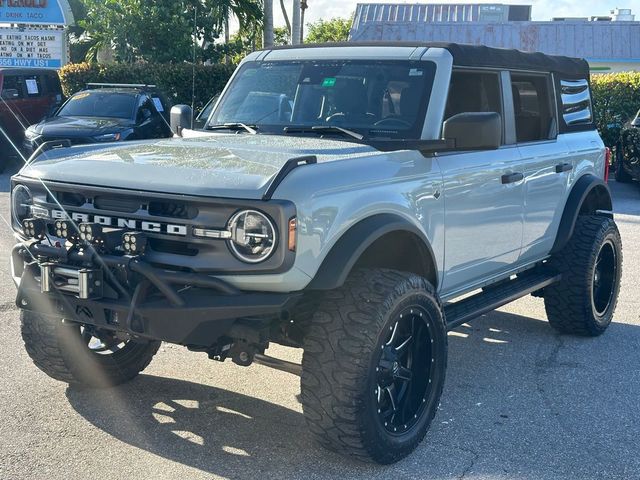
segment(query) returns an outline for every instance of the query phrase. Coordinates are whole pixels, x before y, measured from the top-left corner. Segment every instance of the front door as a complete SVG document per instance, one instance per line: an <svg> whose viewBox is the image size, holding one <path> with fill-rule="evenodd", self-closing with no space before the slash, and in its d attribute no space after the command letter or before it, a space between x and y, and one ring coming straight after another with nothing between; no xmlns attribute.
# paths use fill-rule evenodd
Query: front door
<svg viewBox="0 0 640 480"><path fill-rule="evenodd" d="M468 289L482 281L509 271L518 260L522 244L524 200L523 168L519 150L515 145L506 145L497 150L447 154L439 156L438 161L443 174L445 203L445 260L442 292L444 296ZM500 72L453 71L445 119L463 112L498 112L504 118L502 81Z"/></svg>

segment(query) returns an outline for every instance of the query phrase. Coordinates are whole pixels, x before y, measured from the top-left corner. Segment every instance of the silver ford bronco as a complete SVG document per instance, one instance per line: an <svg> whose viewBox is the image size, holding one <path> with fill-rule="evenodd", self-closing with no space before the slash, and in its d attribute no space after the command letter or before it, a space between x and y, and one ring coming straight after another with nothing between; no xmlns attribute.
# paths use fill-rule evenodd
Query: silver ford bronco
<svg viewBox="0 0 640 480"><path fill-rule="evenodd" d="M415 44L327 45L257 51L240 64L202 130L191 130L192 112L185 106L173 107L172 124L176 138L115 145L67 146L65 141L44 143L12 181L12 223L19 240L11 255L26 349L37 366L54 379L98 388L129 381L148 365L163 340L245 366L256 362L301 375L301 400L310 431L325 447L378 463L392 463L411 453L424 437L438 409L447 365L447 331L528 294L543 297L550 325L564 334L602 335L612 320L620 286L622 251L607 183L609 156L595 128L587 63L582 60L467 45ZM271 342L304 349L302 365L264 355Z"/></svg>

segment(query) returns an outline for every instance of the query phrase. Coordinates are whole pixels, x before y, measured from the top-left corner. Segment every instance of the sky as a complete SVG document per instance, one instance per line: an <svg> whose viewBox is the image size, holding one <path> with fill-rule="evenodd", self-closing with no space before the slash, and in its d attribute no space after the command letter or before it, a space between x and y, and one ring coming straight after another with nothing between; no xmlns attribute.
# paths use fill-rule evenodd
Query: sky
<svg viewBox="0 0 640 480"><path fill-rule="evenodd" d="M396 1L372 0L368 2L355 0L308 0L309 8L306 13L305 23L312 22L322 19L327 20L334 17L347 17L354 12L358 3L404 3L408 4L421 3L496 3L532 5L532 19L540 21L549 20L553 17L560 17L575 16L585 17L597 15L608 15L609 11L617 7L622 8L633 8L633 0L615 0L610 2L599 0L559 0L521 1L517 0L489 1L478 0L465 2L464 0L454 1L439 0L427 1L416 0L412 1ZM284 26L279 0L274 0L274 23L278 26ZM636 19L640 19L640 4L636 3L637 11L633 11L636 15ZM285 4L288 8L290 17L292 0L285 0Z"/></svg>

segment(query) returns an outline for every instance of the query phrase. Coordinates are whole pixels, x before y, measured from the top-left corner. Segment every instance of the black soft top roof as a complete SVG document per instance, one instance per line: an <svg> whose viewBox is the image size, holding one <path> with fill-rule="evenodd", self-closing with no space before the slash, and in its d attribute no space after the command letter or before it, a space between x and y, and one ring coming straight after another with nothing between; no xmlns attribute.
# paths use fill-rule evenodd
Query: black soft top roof
<svg viewBox="0 0 640 480"><path fill-rule="evenodd" d="M435 42L343 42L339 43L312 44L278 47L274 47L267 50L333 47L360 47L364 46L371 47L430 47L447 49L453 56L454 66L479 67L488 67L558 73L563 76L574 78L589 78L589 65L584 59L544 54L539 52L531 53L514 49L498 48L477 45Z"/></svg>

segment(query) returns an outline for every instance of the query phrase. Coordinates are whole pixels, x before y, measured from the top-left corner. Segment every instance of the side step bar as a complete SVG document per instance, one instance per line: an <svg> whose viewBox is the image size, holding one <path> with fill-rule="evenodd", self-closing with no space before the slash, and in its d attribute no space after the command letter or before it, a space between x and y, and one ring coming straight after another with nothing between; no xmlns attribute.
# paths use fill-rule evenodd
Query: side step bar
<svg viewBox="0 0 640 480"><path fill-rule="evenodd" d="M509 280L494 287L489 287L485 290L472 296L445 306L445 318L448 330L451 330L474 318L494 310L513 301L559 281L561 277L560 273L536 272L522 274L514 279Z"/></svg>

